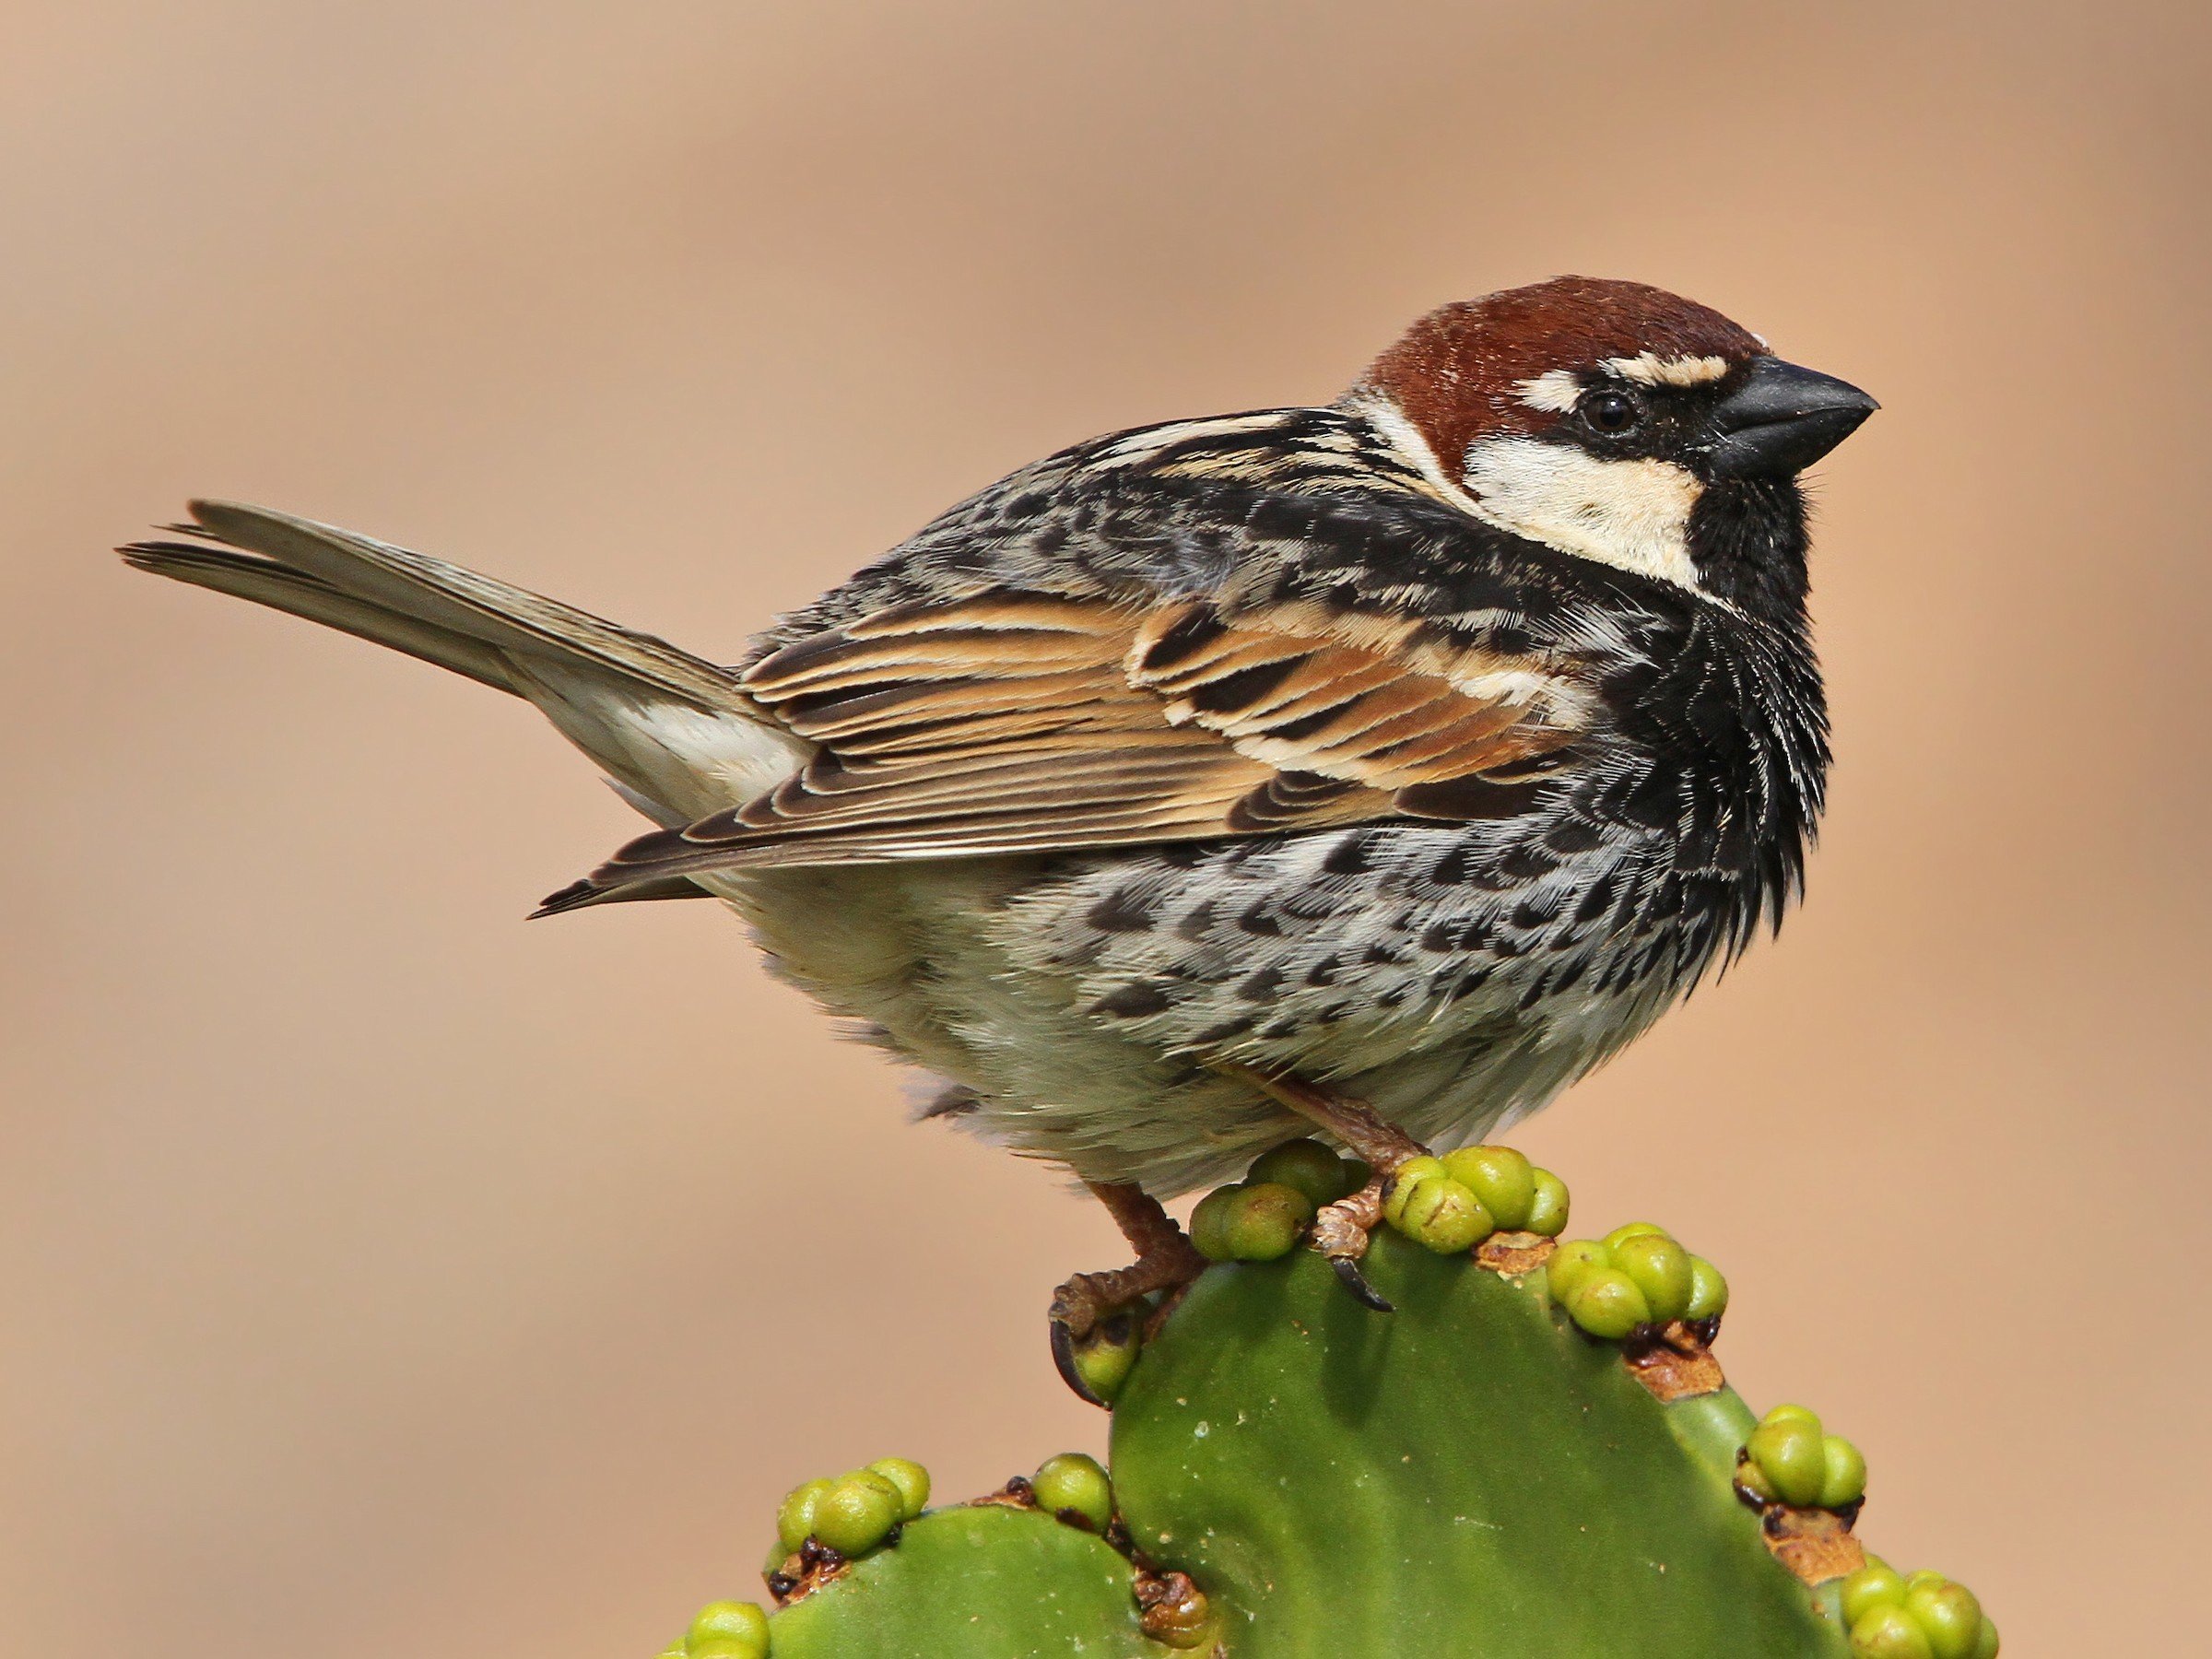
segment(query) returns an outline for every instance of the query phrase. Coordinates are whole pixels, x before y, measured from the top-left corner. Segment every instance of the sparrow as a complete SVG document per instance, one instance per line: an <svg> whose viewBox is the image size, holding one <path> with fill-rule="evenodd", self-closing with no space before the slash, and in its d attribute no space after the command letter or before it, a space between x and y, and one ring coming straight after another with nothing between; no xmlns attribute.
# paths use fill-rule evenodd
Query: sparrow
<svg viewBox="0 0 2212 1659"><path fill-rule="evenodd" d="M1705 306L1635 282L1565 276L1442 307L1418 321L1335 402L1156 424L1088 441L1021 468L956 506L723 665L483 575L344 530L252 506L199 500L182 535L123 547L133 566L312 618L530 700L656 826L542 904L541 916L632 900L716 898L743 916L780 976L943 1086L931 1114L1068 1169L1109 1206L1137 1255L1133 1266L1071 1277L1053 1301L1056 1353L1143 1296L1185 1284L1201 1264L1159 1200L1234 1176L1257 1152L1314 1129L1371 1166L1374 1180L1317 1218L1312 1239L1352 1286L1390 1171L1409 1157L1488 1137L1592 1070L1780 917L1799 893L1830 759L1822 682L1807 627L1807 511L1798 478L1877 407L1853 384L1779 359L1761 338Z"/></svg>

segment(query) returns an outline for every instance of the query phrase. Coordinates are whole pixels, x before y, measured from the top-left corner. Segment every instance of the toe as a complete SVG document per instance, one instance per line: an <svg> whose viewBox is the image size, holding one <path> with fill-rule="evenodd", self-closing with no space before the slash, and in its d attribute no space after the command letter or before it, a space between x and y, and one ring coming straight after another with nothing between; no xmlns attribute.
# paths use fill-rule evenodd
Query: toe
<svg viewBox="0 0 2212 1659"><path fill-rule="evenodd" d="M1362 1304L1377 1312L1394 1312L1393 1304L1371 1286L1359 1264L1369 1249L1371 1231L1380 1218L1384 1182L1375 1180L1359 1192L1322 1208L1316 1216L1312 1233L1312 1247L1326 1257L1339 1280Z"/></svg>
<svg viewBox="0 0 2212 1659"><path fill-rule="evenodd" d="M1102 1310L1088 1275L1077 1275L1059 1286L1054 1292L1048 1315L1055 1329L1065 1329L1073 1338L1087 1335L1096 1324Z"/></svg>
<svg viewBox="0 0 2212 1659"><path fill-rule="evenodd" d="M1381 1218L1384 1182L1377 1179L1348 1196L1323 1207L1315 1217L1311 1236L1312 1247L1334 1259L1346 1258L1356 1260L1367 1252L1370 1232Z"/></svg>

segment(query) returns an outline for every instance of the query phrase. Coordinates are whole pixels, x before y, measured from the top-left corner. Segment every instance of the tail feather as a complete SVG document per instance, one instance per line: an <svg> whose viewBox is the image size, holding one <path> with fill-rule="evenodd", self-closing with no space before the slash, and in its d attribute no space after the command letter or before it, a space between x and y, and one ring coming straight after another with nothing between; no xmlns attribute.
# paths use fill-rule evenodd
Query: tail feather
<svg viewBox="0 0 2212 1659"><path fill-rule="evenodd" d="M283 610L417 657L528 700L600 766L631 805L666 827L741 804L787 777L813 750L751 702L735 673L658 640L495 579L335 527L245 504L202 500L190 503L194 524L173 528L192 540L144 540L119 549L133 567ZM678 877L620 896L641 899L682 896L699 891Z"/></svg>
<svg viewBox="0 0 2212 1659"><path fill-rule="evenodd" d="M388 617L404 625L387 631L416 640L423 624L496 649L558 660L578 658L705 709L726 710L744 702L731 672L649 635L638 633L554 600L437 559L337 528L249 504L198 500L190 503L194 534L320 582L366 607L351 614L357 623ZM189 581L195 576L153 561L174 553L177 544L154 543L124 549L126 559ZM298 611L285 601L298 590L266 587L241 595ZM365 636L408 651L400 639L371 631Z"/></svg>
<svg viewBox="0 0 2212 1659"><path fill-rule="evenodd" d="M137 542L119 550L132 567L267 606L402 652L511 694L520 694L505 659L481 641L358 598L316 577L260 557L198 543Z"/></svg>

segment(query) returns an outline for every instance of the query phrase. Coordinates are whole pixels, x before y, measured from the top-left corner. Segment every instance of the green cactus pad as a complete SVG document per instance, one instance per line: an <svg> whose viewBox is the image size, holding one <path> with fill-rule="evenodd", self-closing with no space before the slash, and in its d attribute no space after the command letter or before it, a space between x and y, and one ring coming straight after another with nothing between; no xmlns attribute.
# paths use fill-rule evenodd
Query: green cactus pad
<svg viewBox="0 0 2212 1659"><path fill-rule="evenodd" d="M770 1624L772 1659L1161 1659L1165 1650L1144 1636L1139 1626L1131 1563L1099 1537L1031 1510L985 1505L935 1511L906 1525L894 1545L873 1553L774 1615Z"/></svg>
<svg viewBox="0 0 2212 1659"><path fill-rule="evenodd" d="M1147 1347L1115 1406L1113 1481L1135 1547L1162 1565L1188 1571L1221 1610L1228 1653L1279 1659L1348 1653L1444 1653L1507 1659L1596 1659L1626 1653L1743 1653L1832 1659L1847 1651L1841 1632L1762 1543L1759 1518L1732 1493L1729 1470L1751 1417L1728 1393L1663 1406L1630 1371L1618 1347L1592 1340L1549 1306L1539 1276L1523 1285L1378 1232L1365 1266L1399 1312L1379 1316L1349 1299L1324 1262L1302 1251L1283 1263L1206 1273Z"/></svg>
<svg viewBox="0 0 2212 1659"><path fill-rule="evenodd" d="M1437 1253L1418 1189L1476 1190L1431 1158L1399 1171L1396 1223L1375 1230L1363 1266L1397 1312L1364 1308L1312 1250L1262 1262L1230 1224L1255 1196L1304 1216L1313 1200L1303 1185L1248 1181L1207 1199L1222 1255L1139 1342L1137 1303L1105 1345L1115 1378L1111 1473L1082 1454L1061 1454L979 1504L913 1515L928 1495L927 1471L898 1458L794 1488L779 1512L768 1582L789 1603L770 1622L771 1659L1017 1659L1080 1653L1099 1659L1316 1659L1341 1654L1452 1653L1457 1659L1613 1659L1620 1653L1758 1653L1761 1659L1995 1659L1999 1636L1970 1591L1932 1571L1900 1576L1865 1553L1854 1531L1865 1479L1864 1459L1804 1406L1782 1405L1757 1418L1724 1382L1711 1347L1727 1291L1716 1270L1649 1222L1558 1244L1534 1226L1492 1232L1471 1253ZM1478 1147L1458 1167L1558 1231L1567 1210L1556 1176ZM750 1610L716 1603L666 1659L759 1659ZM1294 1142L1261 1167L1328 1189L1326 1149ZM1608 1286L1625 1293L1630 1317L1592 1303Z"/></svg>

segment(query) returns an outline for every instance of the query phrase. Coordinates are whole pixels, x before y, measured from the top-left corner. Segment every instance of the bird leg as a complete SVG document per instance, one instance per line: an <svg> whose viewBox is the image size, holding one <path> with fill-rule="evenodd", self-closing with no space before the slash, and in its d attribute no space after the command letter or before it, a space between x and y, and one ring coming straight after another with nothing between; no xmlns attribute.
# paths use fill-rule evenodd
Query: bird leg
<svg viewBox="0 0 2212 1659"><path fill-rule="evenodd" d="M1077 1347L1120 1310L1152 1291L1169 1291L1170 1302L1202 1272L1206 1263L1162 1206L1135 1184L1085 1182L1088 1188L1106 1206L1137 1257L1130 1266L1112 1271L1074 1275L1056 1290L1049 1313L1052 1347L1056 1368L1073 1392L1092 1404L1106 1405L1082 1378L1076 1364Z"/></svg>
<svg viewBox="0 0 2212 1659"><path fill-rule="evenodd" d="M1427 1155L1425 1147L1379 1116L1365 1103L1291 1076L1226 1062L1213 1069L1242 1081L1325 1130L1369 1165L1373 1177L1363 1189L1320 1209L1312 1230L1312 1245L1326 1258L1341 1282L1362 1302L1379 1312L1394 1312L1392 1304L1373 1288L1358 1264L1368 1249L1371 1232L1382 1218L1382 1200L1392 1174L1409 1159Z"/></svg>

